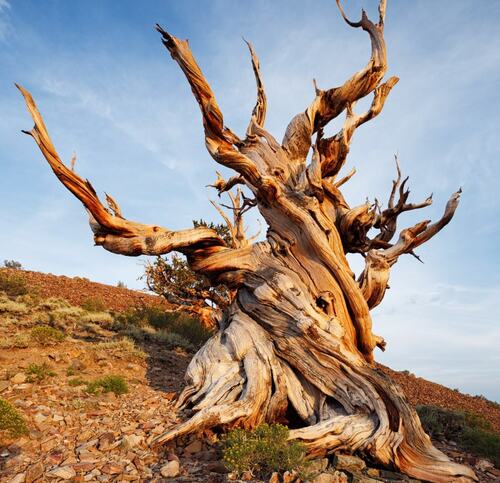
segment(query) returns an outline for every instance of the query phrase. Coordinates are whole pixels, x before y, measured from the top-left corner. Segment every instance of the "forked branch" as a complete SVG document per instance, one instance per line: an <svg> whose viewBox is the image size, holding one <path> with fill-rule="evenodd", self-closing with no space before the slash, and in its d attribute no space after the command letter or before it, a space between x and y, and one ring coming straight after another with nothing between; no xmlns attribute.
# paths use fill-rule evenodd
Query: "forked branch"
<svg viewBox="0 0 500 483"><path fill-rule="evenodd" d="M431 225L430 220L423 221L409 228L402 230L398 240L394 245L390 245L384 249L372 249L368 251L365 261L365 268L358 280L361 289L370 309L378 305L382 300L388 285L390 268L395 264L400 256L404 254L411 254L415 256L414 250L434 236L450 222L458 206L461 192L461 189L453 194L447 203L442 217L436 222Z"/></svg>
<svg viewBox="0 0 500 483"><path fill-rule="evenodd" d="M275 194L277 189L276 185L271 178L261 175L253 161L239 151L235 146L240 146L242 142L230 129L224 126L223 117L211 88L194 58L187 41L178 39L164 30L161 26L157 25L157 30L162 36L162 42L183 71L201 110L205 134L205 141L207 149L215 161L238 172L251 186L258 190L260 195L266 198L272 198ZM263 111L259 108L256 114L263 120Z"/></svg>
<svg viewBox="0 0 500 483"><path fill-rule="evenodd" d="M385 74L387 69L386 47L383 32L386 0L381 0L379 7L379 22L374 24L367 16L363 10L360 22L351 22L344 13L339 0L337 0L337 4L346 22L351 26L356 28L360 27L370 35L372 50L371 57L365 68L355 74L341 86L324 91L316 89L316 97L306 111L294 117L288 126L283 141L283 146L293 161L300 162L304 161L311 145L311 136L335 118L351 104L367 95L375 89Z"/></svg>

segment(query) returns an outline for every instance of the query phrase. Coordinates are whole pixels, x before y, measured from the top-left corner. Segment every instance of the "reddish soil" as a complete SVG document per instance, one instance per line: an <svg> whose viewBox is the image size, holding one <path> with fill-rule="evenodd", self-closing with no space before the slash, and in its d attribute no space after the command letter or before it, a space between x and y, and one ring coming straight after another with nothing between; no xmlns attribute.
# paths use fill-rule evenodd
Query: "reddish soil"
<svg viewBox="0 0 500 483"><path fill-rule="evenodd" d="M478 414L482 416L490 422L496 431L500 431L500 405L480 397L467 395L421 378L405 372L398 372L384 366L378 365L382 370L400 385L413 405L434 405L445 409L459 411L466 411Z"/></svg>
<svg viewBox="0 0 500 483"><path fill-rule="evenodd" d="M25 280L29 289L34 291L44 298L55 297L64 299L73 305L81 305L90 299L103 301L107 308L111 311L122 312L132 308L143 306L159 306L168 307L167 302L157 296L134 290L93 282L85 278L75 277L60 276L24 270L0 269L0 273L18 274L22 276Z"/></svg>

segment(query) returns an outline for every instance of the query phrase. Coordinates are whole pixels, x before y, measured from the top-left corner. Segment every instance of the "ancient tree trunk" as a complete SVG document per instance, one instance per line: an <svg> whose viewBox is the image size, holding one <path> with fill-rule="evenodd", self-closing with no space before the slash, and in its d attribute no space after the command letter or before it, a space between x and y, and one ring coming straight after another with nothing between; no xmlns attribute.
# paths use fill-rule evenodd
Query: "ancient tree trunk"
<svg viewBox="0 0 500 483"><path fill-rule="evenodd" d="M385 210L376 203L350 207L338 189L354 174L336 179L346 160L354 130L379 114L390 91L398 79L393 77L381 84L387 68L384 34L385 0L380 1L378 23L373 23L363 11L360 22L351 22L340 8L346 22L369 33L373 52L367 66L339 87L317 91L311 106L291 120L281 144L264 129L266 101L257 57L249 44L259 95L244 140L224 126L222 114L211 90L185 41L179 40L158 27L163 43L184 72L201 109L208 151L216 161L238 173L227 181L219 178L214 185L220 193L242 183L256 196L254 201L268 225L266 241L229 247L215 232L203 227L178 232L125 220L116 202L111 198L106 209L91 186L60 161L31 95L20 87L36 125L31 133L58 178L87 207L96 244L110 251L127 255L160 255L175 250L186 255L191 268L216 283L224 283L236 290L236 297L224 314L218 331L194 357L186 374L187 385L178 399L178 407L192 407L194 416L156 438L156 445L180 435L218 425L254 426L262 422L285 421L293 418L296 424L289 437L303 441L314 455L340 449L363 452L383 464L393 466L413 477L437 482L468 481L476 478L469 468L453 463L433 446L400 388L372 364L374 347L386 347L382 338L373 334L370 310L381 302L387 286L390 268L402 254L414 254L413 250L437 233L452 217L459 201L459 191L450 198L442 218L432 225L428 220L401 231L397 240L393 242L399 214L431 204L431 197L419 204L407 204L408 192L399 170ZM348 252L363 254L367 263L357 281L345 258ZM344 111L347 115L342 129L332 138L323 138L322 128ZM355 101L373 93L371 108L361 115L354 112ZM378 234L370 239L368 230L378 230Z"/></svg>

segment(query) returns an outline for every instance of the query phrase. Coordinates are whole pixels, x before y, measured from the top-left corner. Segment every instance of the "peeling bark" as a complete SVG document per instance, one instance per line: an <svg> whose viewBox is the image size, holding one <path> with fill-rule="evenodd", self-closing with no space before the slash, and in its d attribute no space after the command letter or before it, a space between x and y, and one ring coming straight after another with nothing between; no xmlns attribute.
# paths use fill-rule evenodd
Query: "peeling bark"
<svg viewBox="0 0 500 483"><path fill-rule="evenodd" d="M242 225L236 221L232 226L234 245L228 246L212 229L198 228L174 232L158 226L126 221L116 201L108 196L108 209L101 203L92 186L60 161L31 95L20 87L36 126L30 133L60 181L84 204L89 214L96 244L112 252L127 255L161 255L175 250L185 254L192 270L207 277L213 284L224 283L237 293L221 318L220 329L192 359L186 374L186 386L178 400L178 408L191 407L193 416L155 439L157 445L181 435L217 425L252 427L262 422L287 421L293 414L297 417L289 437L303 441L314 455L340 450L363 452L382 464L395 467L411 476L433 482L472 481L476 477L469 468L453 463L433 446L400 388L372 365L374 347L385 348L384 338L373 334L370 310L383 300L391 268L402 254L409 254L437 233L450 221L458 205L460 192L453 194L441 219L432 225L428 220L403 230L393 243L399 214L430 205L431 197L419 204L409 204L405 179L402 183L399 167L386 210L381 210L377 201L351 208L339 190L355 173L335 179L345 163L355 128L379 115L397 77L381 82L388 68L384 36L385 0L380 1L378 23L373 23L364 11L359 22L350 21L336 0L348 25L367 31L373 48L368 65L340 86L324 91L316 88L316 97L306 110L292 119L281 144L263 127L267 105L258 59L249 43L257 90L257 102L244 140L226 127L215 97L194 58L187 42L177 39L158 26L164 44L185 74L202 113L207 149L215 161L237 172L227 181L219 175L213 186L221 193L243 184L255 195L253 200L268 226L265 241L253 243L244 239ZM345 111L346 119L341 131L328 140L322 137L322 127ZM345 257L350 252L363 254L367 263L357 281ZM358 116L354 111L356 101L373 93L371 109ZM310 164L306 160L312 147L313 153ZM370 239L371 229L380 232ZM318 134L313 147L312 136Z"/></svg>

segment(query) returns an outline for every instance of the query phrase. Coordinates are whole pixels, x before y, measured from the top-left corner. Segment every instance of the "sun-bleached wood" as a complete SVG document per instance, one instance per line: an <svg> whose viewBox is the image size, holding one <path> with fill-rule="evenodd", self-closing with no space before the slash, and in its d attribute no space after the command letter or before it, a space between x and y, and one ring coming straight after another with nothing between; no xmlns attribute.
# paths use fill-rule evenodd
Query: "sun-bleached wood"
<svg viewBox="0 0 500 483"><path fill-rule="evenodd" d="M409 254L437 233L451 220L459 201L460 191L452 195L440 220L432 224L428 220L402 230L394 243L398 217L404 212L430 205L432 197L419 204L408 203L408 191L399 170L385 210L376 202L350 207L339 188L349 181L355 172L336 179L345 162L356 129L379 114L398 79L394 76L383 82L387 69L386 47L383 33L386 3L380 0L378 23L372 22L363 10L360 22L350 22L337 0L342 15L349 25L368 32L373 52L366 66L340 86L324 90L317 88L312 104L290 121L281 144L264 127L267 104L258 59L250 43L251 60L257 83L257 99L244 140L226 127L214 94L196 62L187 42L176 38L158 26L163 43L183 71L201 110L207 149L216 162L237 172L228 181L219 176L213 186L221 193L243 184L254 194L254 202L268 226L265 241L251 243L240 237L242 227L232 226L238 243L229 246L212 230L202 227L179 231L125 220L117 202L110 196L105 207L90 184L61 162L30 93L19 86L36 125L30 133L60 181L81 201L89 213L95 243L112 252L131 256L165 254L174 250L185 254L192 270L209 278L214 284L225 283L237 293L221 318L219 330L193 358L186 373L186 386L177 400L178 408L191 407L192 416L156 438L155 445L212 426L254 426L262 422L298 420L289 437L303 441L314 455L340 450L360 451L382 464L392 466L414 477L434 482L471 481L477 479L471 469L453 462L435 448L423 430L417 415L398 386L373 365L375 347L385 349L384 339L372 333L370 310L383 300L391 268L402 254ZM365 257L365 269L356 281L345 254L358 253ZM341 130L331 138L323 138L323 127L345 111L346 118ZM372 94L372 105L366 113L355 114L355 101Z"/></svg>

